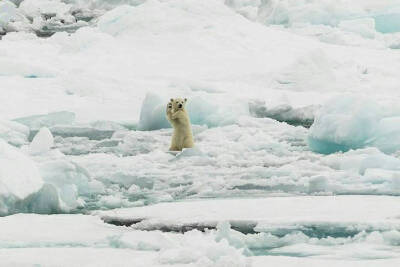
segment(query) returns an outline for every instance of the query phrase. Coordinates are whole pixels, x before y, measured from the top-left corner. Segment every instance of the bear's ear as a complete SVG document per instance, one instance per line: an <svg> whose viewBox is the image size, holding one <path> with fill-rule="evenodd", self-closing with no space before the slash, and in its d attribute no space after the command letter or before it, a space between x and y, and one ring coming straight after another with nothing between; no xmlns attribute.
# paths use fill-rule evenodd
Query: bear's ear
<svg viewBox="0 0 400 267"><path fill-rule="evenodd" d="M175 100L172 98L171 97L170 102L173 102Z"/></svg>
<svg viewBox="0 0 400 267"><path fill-rule="evenodd" d="M187 102L187 98L184 98L184 102Z"/></svg>

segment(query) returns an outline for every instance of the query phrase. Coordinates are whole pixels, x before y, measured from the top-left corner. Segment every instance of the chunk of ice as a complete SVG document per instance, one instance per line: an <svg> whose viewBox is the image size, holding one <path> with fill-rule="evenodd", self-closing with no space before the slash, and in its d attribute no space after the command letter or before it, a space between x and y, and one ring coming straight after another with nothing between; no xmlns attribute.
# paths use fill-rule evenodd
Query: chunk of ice
<svg viewBox="0 0 400 267"><path fill-rule="evenodd" d="M382 112L379 106L371 100L353 97L337 97L329 101L320 109L315 118L315 120L309 131L308 139L310 148L316 152L327 154L339 151L348 151L346 150L361 148L367 145L369 141L373 138L382 116Z"/></svg>
<svg viewBox="0 0 400 267"><path fill-rule="evenodd" d="M22 124L16 122L10 121L6 121L0 120L0 138L12 145L16 146L20 146L27 143L29 134L29 128Z"/></svg>
<svg viewBox="0 0 400 267"><path fill-rule="evenodd" d="M35 163L16 148L8 144L0 139L0 215L8 214L14 206L16 201L24 199L40 190L44 183L39 171Z"/></svg>
<svg viewBox="0 0 400 267"><path fill-rule="evenodd" d="M14 120L14 121L18 122L27 126L31 129L39 129L43 127L51 127L57 125L68 125L72 124L75 120L75 114L71 112L67 111L60 111L58 112L54 112L42 115L37 115L25 117L18 118Z"/></svg>
<svg viewBox="0 0 400 267"><path fill-rule="evenodd" d="M32 141L29 147L29 150L31 154L40 154L48 152L54 145L54 140L53 136L49 130L48 128L44 127L38 132Z"/></svg>
<svg viewBox="0 0 400 267"><path fill-rule="evenodd" d="M215 103L210 99L200 96L196 96L189 98L186 107L191 123L197 125L205 125L209 127L213 127L234 124L241 115L246 115L249 113L247 103L234 103L230 106L226 105L222 106ZM162 101L161 97L152 93L148 93L143 101L138 128L140 130L155 130L165 128L170 128L171 126L166 118L166 107L168 100Z"/></svg>
<svg viewBox="0 0 400 267"><path fill-rule="evenodd" d="M149 131L154 130L165 128L169 128L171 127L169 123L166 118L166 110L167 100L163 102L161 98L153 93L148 93L145 98L143 102L140 114L140 119L138 127L139 130Z"/></svg>

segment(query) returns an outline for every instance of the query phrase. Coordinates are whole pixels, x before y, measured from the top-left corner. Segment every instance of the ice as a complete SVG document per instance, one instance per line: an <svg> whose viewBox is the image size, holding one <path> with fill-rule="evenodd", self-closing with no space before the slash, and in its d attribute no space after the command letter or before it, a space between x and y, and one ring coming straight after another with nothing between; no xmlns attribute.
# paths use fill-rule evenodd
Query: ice
<svg viewBox="0 0 400 267"><path fill-rule="evenodd" d="M283 30L302 35L310 36L323 42L349 46L358 46L378 48L382 48L386 47L396 49L396 45L385 40L393 34L399 32L399 2L396 0L382 2L376 1L349 1L345 0L339 1L326 0L322 1L294 1L290 0L280 1L253 1L231 0L224 3L232 8L238 13L253 21L259 22L266 25L277 25Z"/></svg>
<svg viewBox="0 0 400 267"><path fill-rule="evenodd" d="M166 118L166 106L167 100L162 101L160 97L154 94L148 93L145 98L143 102L140 114L140 119L138 127L139 130L153 130L165 128L169 128L171 127L169 123Z"/></svg>
<svg viewBox="0 0 400 267"><path fill-rule="evenodd" d="M388 110L381 106L372 99L364 98L357 98L350 96L342 96L331 99L320 109L310 130L308 139L311 150L321 153L327 154L339 151L346 151L371 146L376 147L386 153L395 153L400 147L400 130L398 124L400 117L397 109Z"/></svg>
<svg viewBox="0 0 400 267"><path fill-rule="evenodd" d="M6 31L11 31L22 30L24 26L24 25L28 23L27 19L21 13L13 3L7 0L5 0L0 3L0 33L2 33Z"/></svg>
<svg viewBox="0 0 400 267"><path fill-rule="evenodd" d="M0 216L12 212L16 202L23 200L33 194L40 190L44 183L39 171L34 162L15 148L1 140L0 141Z"/></svg>
<svg viewBox="0 0 400 267"><path fill-rule="evenodd" d="M81 167L67 159L65 156L58 151L52 149L52 134L45 128L39 132L29 147L24 147L20 150L9 145L1 140L1 150L2 154L0 161L2 167L0 171L0 188L1 210L0 215L6 215L19 212L52 213L68 212L85 207L87 200L90 204L93 195L104 193L104 187L102 183L91 179L90 175ZM31 156L24 155L24 152L28 152Z"/></svg>
<svg viewBox="0 0 400 267"><path fill-rule="evenodd" d="M176 157L178 159L184 157L201 157L205 155L202 151L197 148L185 148L187 149L183 149L183 151L177 154Z"/></svg>
<svg viewBox="0 0 400 267"><path fill-rule="evenodd" d="M27 159L16 174L17 179L32 166L39 174L41 185L31 189L22 198L1 193L2 204L0 237L0 263L9 265L150 266L302 266L399 266L399 222L398 197L400 193L399 133L400 111L398 105L400 77L399 34L396 23L399 1L355 0L205 1L81 0L13 0L16 6L1 0L0 92L5 99L0 106L0 136L8 149ZM196 147L179 153L168 152L172 131L164 116L168 99L186 96ZM113 215L100 220L102 212ZM56 216L45 215L54 213L72 213ZM44 215L27 214L10 215L16 213L40 213ZM14 192L25 188L19 183ZM6 167L17 161L6 160Z"/></svg>
<svg viewBox="0 0 400 267"><path fill-rule="evenodd" d="M389 11L387 14L382 14L375 16L376 30L383 33L389 33L400 32L400 11L398 7L397 9L397 13L395 9L394 12Z"/></svg>
<svg viewBox="0 0 400 267"><path fill-rule="evenodd" d="M104 192L104 188L103 184L92 179L85 169L77 164L72 162L56 149L53 149L54 144L54 140L52 135L48 128L42 128L37 134L29 146L24 146L20 149L14 148L1 140L2 150L4 155L0 158L2 169L1 177L2 187L1 191L2 207L1 215L6 215L11 213L22 212L55 213L70 211L85 207L87 200L89 203L95 194L99 194Z"/></svg>
<svg viewBox="0 0 400 267"><path fill-rule="evenodd" d="M375 19L379 23L385 23L385 27L396 29L396 17L399 3L395 0L387 1L384 3L376 1L349 1L345 0L337 1L330 0L316 1L295 1L291 0L277 1L257 1L235 0L230 0L225 3L236 11L250 19L260 21L269 24L283 24L289 26L302 23L320 24L336 26L342 21L350 19L367 18ZM382 32L393 32L388 30ZM380 26L376 28L380 31Z"/></svg>
<svg viewBox="0 0 400 267"><path fill-rule="evenodd" d="M214 127L232 124L236 122L238 117L249 113L246 103L233 103L234 107L226 106L219 106L214 102L215 100L200 96L194 96L193 98L189 98L186 107L188 113L192 124L197 125L205 125L209 127ZM166 106L169 100L169 99L162 101L161 97L151 93L148 93L142 105L140 116L140 120L138 125L138 129L147 131L152 130L156 130L166 128L172 128L166 118Z"/></svg>
<svg viewBox="0 0 400 267"><path fill-rule="evenodd" d="M35 252L41 255L43 251L57 253L58 249L64 251L63 261L54 259L53 263L60 266L65 266L77 261L71 258L65 263L66 252L68 259L72 255L82 256L83 252L90 253L90 259L80 260L78 265L83 266L95 264L101 266L126 266L127 257L123 261L117 257L110 259L110 255L125 256L133 257L128 263L137 266L162 266L166 264L180 266L192 266L186 264L192 264L196 266L224 266L245 267L250 266L250 260L245 258L239 249L235 249L225 241L216 241L213 232L204 236L202 232L194 231L184 234L138 231L133 231L124 227L115 227L102 223L97 217L84 215L56 215L44 216L20 214L4 218L0 223L2 238L0 242L0 248L11 249L16 254L6 256L0 252L0 258L2 262L27 263L31 261L49 263L45 258L35 258ZM26 252L26 257L17 258L18 253L12 248L18 248ZM21 229L30 229L33 234L27 235ZM98 257L102 258L101 262Z"/></svg>
<svg viewBox="0 0 400 267"><path fill-rule="evenodd" d="M38 36L51 36L54 32L61 31L68 31L66 32L74 31L78 28L82 26L87 26L87 22L79 21L72 15L73 6L63 2L65 1L55 0L51 1L47 0L23 0L19 6L19 9L33 23L29 24L33 31L35 31Z"/></svg>
<svg viewBox="0 0 400 267"><path fill-rule="evenodd" d="M255 14L250 17L251 18L259 20L265 23L274 24L280 24L291 25L295 23L306 23L334 25L344 18L356 15L363 13L363 6L361 1L357 1L353 4L349 5L344 1L334 1L330 0L318 1L294 1L290 0L280 1L247 1L235 0L233 1L227 1L228 5L242 13L246 9L254 9Z"/></svg>
<svg viewBox="0 0 400 267"><path fill-rule="evenodd" d="M309 106L298 108L294 108L287 104L283 104L272 108L268 108L264 102L255 100L249 103L249 107L250 113L256 117L262 118L263 117L271 118L281 122L285 122L291 125L301 125L308 128L313 124L314 120L314 114L317 107L313 106Z"/></svg>
<svg viewBox="0 0 400 267"><path fill-rule="evenodd" d="M187 235L194 235L193 228L213 234L213 238L218 242L226 242L231 246L242 251L243 255L250 256L270 255L303 257L314 256L327 256L334 259L348 259L357 260L398 258L396 245L399 237L399 221L397 215L400 211L389 208L397 198L390 197L347 196L333 196L329 197L280 197L260 199L234 199L190 201L158 204L154 206L116 210L99 213L105 221L114 224L130 225L134 229L184 232ZM375 248L385 246L385 251L378 252ZM171 209L179 212L171 215ZM337 214L332 218L331 213ZM204 230L208 228L217 230ZM364 253L359 253L361 248Z"/></svg>
<svg viewBox="0 0 400 267"><path fill-rule="evenodd" d="M50 128L51 131L54 136L69 137L86 137L90 140L101 140L109 138L113 135L115 131L113 130L105 130L82 126L55 126Z"/></svg>
<svg viewBox="0 0 400 267"><path fill-rule="evenodd" d="M0 223L2 226L0 231L2 238L0 244L0 248L25 247L55 247L59 246L82 247L98 244L98 246L109 243L108 237L120 234L124 230L106 226L97 218L92 216L76 215L53 215L41 216L33 214L19 214L8 216L1 219ZM26 235L26 231L30 231L30 235Z"/></svg>
<svg viewBox="0 0 400 267"><path fill-rule="evenodd" d="M53 136L49 130L49 129L44 127L40 129L40 130L33 139L30 145L29 149L31 154L40 154L48 152L54 145L54 140Z"/></svg>
<svg viewBox="0 0 400 267"><path fill-rule="evenodd" d="M79 208L84 208L87 203L86 203L85 199L89 201L94 194L99 194L104 192L104 186L100 182L92 180L90 176L84 168L73 162L72 162L59 152L56 150L49 155L38 156L34 159L38 162L39 169L45 183L53 187L58 197L59 205L59 210L66 212L75 210Z"/></svg>
<svg viewBox="0 0 400 267"><path fill-rule="evenodd" d="M400 116L396 116L394 117L390 117L384 118L380 121L376 131L374 140L373 141L373 145L377 147L381 150L386 153L394 153L400 149L400 125L399 127L400 120Z"/></svg>
<svg viewBox="0 0 400 267"><path fill-rule="evenodd" d="M396 201L396 197L378 196L373 197L367 196L312 196L307 197L280 197L249 199L235 199L201 200L156 204L151 206L95 212L106 221L113 220L129 220L139 222L132 226L137 229L146 230L163 228L167 229L182 228L187 225L215 228L220 222L229 221L231 225L240 230L246 232L256 231L261 232L265 231L270 232L274 230L284 229L291 230L303 227L305 231L307 225L313 225L321 227L335 222L351 229L365 230L366 226L379 230L390 229L391 225L398 225L399 221L397 217L400 212L399 208L392 204ZM332 213L337 214L334 218L330 217ZM322 205L314 205L315 201ZM171 213L171 209L178 212ZM274 209L277 205L280 209Z"/></svg>
<svg viewBox="0 0 400 267"><path fill-rule="evenodd" d="M3 218L0 222L0 232L2 236L0 247L7 248L7 254L0 252L0 258L4 264L11 262L15 264L35 262L48 264L49 260L42 256L46 253L57 254L63 251L62 261L52 258L51 263L64 266L66 258L69 264L76 261L75 257L85 257L79 260L80 265L97 263L101 266L109 264L125 266L119 259L122 255L125 261L132 256L132 263L137 261L146 266L155 266L167 264L180 266L190 264L197 266L263 266L268 257L255 255L275 255L269 262L287 263L293 258L299 261L296 255L305 257L300 260L309 263L323 263L329 266L342 266L347 260L351 260L352 266L367 266L379 263L396 263L399 259L396 250L399 234L397 230L383 231L362 231L352 237L311 237L296 231L281 235L276 235L267 232L244 234L232 229L229 223L223 219L218 225L216 230L209 230L203 233L194 229L183 234L157 231L140 231L125 227L120 227L104 224L96 216L80 215L53 215L43 216L32 214L19 214ZM350 212L340 219L351 218L352 208L348 208L351 203L357 213L358 198L339 200L336 204L333 197L328 197L328 202L322 201L330 207L344 208ZM365 208L378 208L380 215L389 214L394 210L382 212L381 205L387 205L386 200L390 202L390 198L372 197L359 197L361 202L367 201ZM300 206L313 211L300 209L295 214L308 213L309 217L319 216L320 210L311 199L301 202ZM299 201L282 198L275 201L272 197L271 201L284 203L281 218L271 218L275 220L290 219L287 208L297 210L291 206ZM224 201L226 205L220 206L221 201L207 201L213 208L215 203L226 216L228 210L240 215L242 211L252 213L248 209L240 210ZM365 222L371 223L380 216L371 215ZM28 236L22 229L29 229L32 233ZM191 210L184 209L188 216L193 215ZM194 212L203 213L203 209L195 209ZM18 251L24 251L23 258ZM250 209L254 210L253 204Z"/></svg>
<svg viewBox="0 0 400 267"><path fill-rule="evenodd" d="M0 120L0 138L9 143L15 146L20 146L27 143L29 134L29 128L19 123L11 121Z"/></svg>
<svg viewBox="0 0 400 267"><path fill-rule="evenodd" d="M34 116L23 117L15 119L15 121L25 125L29 127L31 129L35 129L37 130L43 127L50 127L58 125L68 125L72 124L75 120L75 114L71 112L65 111L61 111L57 112L54 112L42 115L32 115Z"/></svg>
<svg viewBox="0 0 400 267"><path fill-rule="evenodd" d="M19 5L20 10L24 12L24 13L32 18L39 16L42 14L53 14L53 16L57 16L61 17L65 15L70 10L71 6L66 4L59 0L50 1L48 0L25 0Z"/></svg>
<svg viewBox="0 0 400 267"><path fill-rule="evenodd" d="M366 18L362 19L346 20L340 22L338 26L342 29L346 31L357 33L366 38L374 38L375 36L375 20L371 18Z"/></svg>
<svg viewBox="0 0 400 267"><path fill-rule="evenodd" d="M374 136L375 131L378 127L382 112L377 104L371 100L345 96L332 99L320 109L309 132L309 145L312 150L321 153L327 154L339 151L348 151L346 150L361 148L367 145Z"/></svg>

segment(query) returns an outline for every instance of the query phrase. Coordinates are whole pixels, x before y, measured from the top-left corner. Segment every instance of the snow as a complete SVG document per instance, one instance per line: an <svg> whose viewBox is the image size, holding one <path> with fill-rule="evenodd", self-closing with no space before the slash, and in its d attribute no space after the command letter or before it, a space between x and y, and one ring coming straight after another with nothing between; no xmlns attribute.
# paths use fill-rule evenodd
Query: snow
<svg viewBox="0 0 400 267"><path fill-rule="evenodd" d="M384 266L388 266L393 267L399 264L399 259L378 259L366 261L367 260L354 260L350 261L342 260L328 260L308 258L300 258L277 256L264 256L262 257L255 257L253 262L253 266L265 266L268 264L278 267L297 266L301 267L316 266L342 267L365 267Z"/></svg>
<svg viewBox="0 0 400 267"><path fill-rule="evenodd" d="M132 254L128 257L138 257L137 261L150 264L146 266L155 266L163 264L169 264L179 266L179 264L195 264L205 266L223 266L227 264L231 266L245 267L247 261L240 251L232 247L226 242L219 242L215 240L212 234L205 236L201 232L195 231L182 235L170 233L133 231L129 229L109 225L102 222L98 217L83 215L53 215L41 216L33 215L17 215L6 217L0 220L2 240L0 242L0 247L10 249L16 254L12 255L8 254L5 262L27 263L32 261L47 264L59 261L46 259L45 261L34 256L30 252L44 253L39 248L46 252L53 251L59 253L60 248L68 249L73 255L88 251L91 255L95 254L101 258L111 255L125 255L127 250ZM17 258L18 253L12 248L17 248L27 253L28 260ZM33 233L28 235L20 229L28 229ZM116 264L126 265L120 259L116 259ZM69 262L59 262L63 266ZM48 228L49 224L54 226ZM0 259L4 256L0 254ZM68 258L71 256L63 256Z"/></svg>
<svg viewBox="0 0 400 267"><path fill-rule="evenodd" d="M400 154L399 103L400 34L398 24L399 0L353 0L254 0L148 0L2 0L0 4L0 93L4 98L0 106L0 209L0 265L99 265L188 266L321 266L398 266L399 216L397 199L400 194ZM172 130L165 117L165 109L169 98L186 97L196 146L178 153L168 151ZM116 221L105 223L97 217L115 213Z"/></svg>
<svg viewBox="0 0 400 267"><path fill-rule="evenodd" d="M266 255L304 257L309 257L334 260L333 263L344 258L354 260L394 259L399 260L397 244L400 236L399 231L399 210L396 206L397 197L375 196L326 196L322 197L279 197L252 199L229 199L188 201L169 203L164 203L151 206L125 209L95 213L111 224L132 225L132 229L152 231L156 230L191 233L197 231L191 229L217 229L204 231L212 234L217 242L227 242L231 246L242 251L243 255L250 257ZM376 251L379 246L381 251Z"/></svg>
<svg viewBox="0 0 400 267"><path fill-rule="evenodd" d="M129 249L101 248L80 248L63 247L59 248L28 248L24 249L18 248L12 248L0 250L0 258L3 266L32 266L32 263L44 266L99 266L106 267L110 266L125 267L132 266L145 267L149 266L160 267L165 265L157 263L156 259L157 255L155 253L146 251L133 251ZM182 267L186 267L189 265L179 265Z"/></svg>

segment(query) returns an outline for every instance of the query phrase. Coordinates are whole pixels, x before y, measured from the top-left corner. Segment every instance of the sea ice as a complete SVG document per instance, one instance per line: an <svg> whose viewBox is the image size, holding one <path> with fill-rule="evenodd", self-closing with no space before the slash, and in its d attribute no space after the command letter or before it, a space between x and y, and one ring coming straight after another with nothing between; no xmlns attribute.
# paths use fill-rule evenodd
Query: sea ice
<svg viewBox="0 0 400 267"><path fill-rule="evenodd" d="M44 127L40 129L40 130L33 139L29 147L29 149L30 153L34 155L36 154L40 154L48 152L54 145L54 140L53 136L49 130L49 129Z"/></svg>
<svg viewBox="0 0 400 267"><path fill-rule="evenodd" d="M25 117L17 118L13 120L27 126L32 130L37 130L43 127L50 127L58 125L68 125L72 124L75 120L75 114L71 112L65 111L61 111L57 112L54 112L42 115L36 115Z"/></svg>
<svg viewBox="0 0 400 267"><path fill-rule="evenodd" d="M0 138L9 143L15 146L20 146L26 144L28 140L29 132L29 128L19 123L11 121L0 120Z"/></svg>
<svg viewBox="0 0 400 267"><path fill-rule="evenodd" d="M14 3L11 2L7 0L5 0L0 3L0 33L4 32L13 31L25 30L29 28L27 26L29 22L21 12L22 11L18 10Z"/></svg>
<svg viewBox="0 0 400 267"><path fill-rule="evenodd" d="M386 13L377 15L374 17L376 25L376 30L383 33L391 33L400 32L400 8L396 8L398 9L392 11L390 10Z"/></svg>
<svg viewBox="0 0 400 267"><path fill-rule="evenodd" d="M316 152L327 154L339 151L346 151L350 149L355 149L364 147L371 141L379 124L382 112L377 104L371 100L354 97L348 97L344 96L335 98L331 100L322 107L317 114L309 132L309 145L311 149Z"/></svg>
<svg viewBox="0 0 400 267"><path fill-rule="evenodd" d="M396 109L387 109L377 103L371 99L345 96L341 96L332 99L325 104L318 112L314 122L310 129L308 139L311 150L317 152L325 154L333 153L339 151L347 151L351 149L357 149L370 146L375 147L386 153L393 153L400 149L400 131L399 124L400 120L399 111Z"/></svg>
<svg viewBox="0 0 400 267"><path fill-rule="evenodd" d="M6 143L0 139L0 215L4 215L14 211L14 208L18 201L21 201L40 190L44 183L39 171L35 163L16 148Z"/></svg>
<svg viewBox="0 0 400 267"><path fill-rule="evenodd" d="M212 100L201 96L194 96L193 98L189 98L186 107L192 124L197 125L205 125L209 127L214 127L234 124L239 116L249 114L247 103L242 103L236 104L233 108L227 105L221 106L216 103ZM155 130L172 127L166 118L166 106L169 100L169 99L162 101L161 97L152 93L148 93L145 98L142 105L138 127L139 130Z"/></svg>

